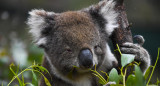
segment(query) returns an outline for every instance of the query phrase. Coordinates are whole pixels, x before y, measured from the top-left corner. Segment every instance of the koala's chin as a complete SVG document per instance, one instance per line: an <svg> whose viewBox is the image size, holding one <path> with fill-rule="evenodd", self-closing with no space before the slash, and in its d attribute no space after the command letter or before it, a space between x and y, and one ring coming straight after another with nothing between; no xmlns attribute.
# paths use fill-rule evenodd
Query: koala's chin
<svg viewBox="0 0 160 86"><path fill-rule="evenodd" d="M90 77L91 79L92 73L90 70L91 69L83 69L77 68L73 68L67 75L66 77L71 80L75 82L82 80L87 77L89 78Z"/></svg>

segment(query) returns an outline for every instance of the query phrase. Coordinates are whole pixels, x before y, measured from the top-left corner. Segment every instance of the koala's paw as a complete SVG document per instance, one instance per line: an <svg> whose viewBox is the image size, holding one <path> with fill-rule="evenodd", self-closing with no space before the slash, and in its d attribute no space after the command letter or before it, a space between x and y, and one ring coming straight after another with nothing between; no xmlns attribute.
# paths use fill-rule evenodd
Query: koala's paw
<svg viewBox="0 0 160 86"><path fill-rule="evenodd" d="M109 82L105 85L102 86L109 86L113 84L116 84L116 82Z"/></svg>
<svg viewBox="0 0 160 86"><path fill-rule="evenodd" d="M139 40L135 39L139 42L136 44L130 43L128 42L124 43L121 47L121 52L127 54L133 54L137 57L135 57L135 61L141 62L140 67L143 73L147 70L146 69L150 66L150 56L146 49L145 50L142 46L144 42L143 36L140 37L140 35L138 39Z"/></svg>

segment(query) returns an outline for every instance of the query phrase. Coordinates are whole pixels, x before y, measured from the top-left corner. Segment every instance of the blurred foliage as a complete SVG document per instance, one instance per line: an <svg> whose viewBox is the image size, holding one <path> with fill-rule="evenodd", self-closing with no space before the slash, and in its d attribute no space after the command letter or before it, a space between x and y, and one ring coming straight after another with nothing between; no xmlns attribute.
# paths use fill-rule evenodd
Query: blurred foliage
<svg viewBox="0 0 160 86"><path fill-rule="evenodd" d="M49 81L44 75L43 73L48 73L49 74L48 70L45 68L39 65L34 62L32 65L20 71L19 64L18 66L14 66L16 65L12 63L13 64L10 64L9 68L11 72L13 75L12 79L10 81L7 85L8 86L14 85L19 86L29 86L27 85L34 86L38 86L38 80L40 80L40 75L44 78L45 82L45 83L47 86L51 86L51 85ZM32 74L31 79L32 77L32 83L27 81L24 77L26 71L27 73L31 72ZM18 84L19 85L15 84L12 84L17 78Z"/></svg>
<svg viewBox="0 0 160 86"><path fill-rule="evenodd" d="M6 86L5 84L9 81L7 80L11 80L11 79L14 75L9 69L9 64L14 63L12 62L16 63L13 61L12 55L10 53L12 52L4 48L2 49L0 49L0 83L3 81L4 86ZM23 69L27 67L33 63L35 61L36 63L41 64L42 61L43 53L42 54L43 51L35 46L31 45L30 46L27 51L29 51L28 54L27 62L24 66L20 66L20 69ZM25 80L30 81L30 79L32 76L30 74L26 73L24 73L24 76ZM18 69L14 66L11 68L14 70ZM19 65L18 63L17 65Z"/></svg>

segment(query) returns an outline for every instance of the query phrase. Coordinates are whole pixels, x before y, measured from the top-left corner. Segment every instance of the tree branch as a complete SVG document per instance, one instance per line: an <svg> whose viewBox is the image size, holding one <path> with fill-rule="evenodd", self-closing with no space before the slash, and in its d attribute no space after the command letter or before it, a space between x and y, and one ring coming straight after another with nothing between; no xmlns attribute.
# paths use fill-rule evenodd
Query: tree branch
<svg viewBox="0 0 160 86"><path fill-rule="evenodd" d="M116 29L115 30L112 35L111 38L114 48L115 49L117 49L116 43L117 44L120 46L124 43L127 42L133 43L132 34L130 29L130 25L129 25L126 12L124 4L124 0L114 0L117 1L115 8L116 12L120 13L119 14L117 20L117 21L119 25L120 26ZM115 54L117 58L118 62L118 67L121 68L121 56L118 51L115 51ZM128 75L129 75L132 69L132 68L129 67L127 70L126 78Z"/></svg>
<svg viewBox="0 0 160 86"><path fill-rule="evenodd" d="M116 12L120 13L119 14L117 20L117 21L119 25L120 26L116 29L115 30L112 35L111 37L113 44L114 48L117 49L116 45L117 43L120 47L123 43L128 42L129 42L133 43L132 34L130 29L130 25L129 25L126 12L124 4L124 0L117 0L117 3L115 7ZM117 58L119 63L119 68L120 66L121 62L120 59L121 61L120 54L117 52L115 52Z"/></svg>

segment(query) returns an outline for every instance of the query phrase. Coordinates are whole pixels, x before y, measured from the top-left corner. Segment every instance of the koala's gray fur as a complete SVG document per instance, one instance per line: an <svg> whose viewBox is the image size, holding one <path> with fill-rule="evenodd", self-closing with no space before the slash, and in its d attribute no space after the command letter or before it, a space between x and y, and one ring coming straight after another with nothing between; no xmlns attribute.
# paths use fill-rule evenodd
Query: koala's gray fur
<svg viewBox="0 0 160 86"><path fill-rule="evenodd" d="M45 75L49 80L53 86L102 86L98 82L97 78L87 69L94 69L95 64L97 67L97 71L102 71L109 72L109 70L118 64L117 60L112 53L108 44L109 36L113 33L114 29L118 27L116 20L118 13L114 10L115 2L112 0L104 0L95 5L89 7L78 11L71 11L60 13L49 12L42 10L33 10L29 12L30 16L27 23L30 28L30 33L32 34L34 42L40 47L44 49L45 54L43 64L43 66L47 68L51 75L51 77L45 73ZM137 44L130 43L126 43L121 47L122 53L129 53L137 55L135 60L140 61L144 64L140 65L144 73L146 69L150 64L150 57L148 53L141 45ZM42 78L40 86L45 86L44 80ZM83 58L82 56L87 57L84 55L88 55L92 58ZM86 61L85 60L91 61L91 65ZM79 67L74 69L74 66ZM82 51L86 51L83 54ZM83 55L79 55L81 52Z"/></svg>

